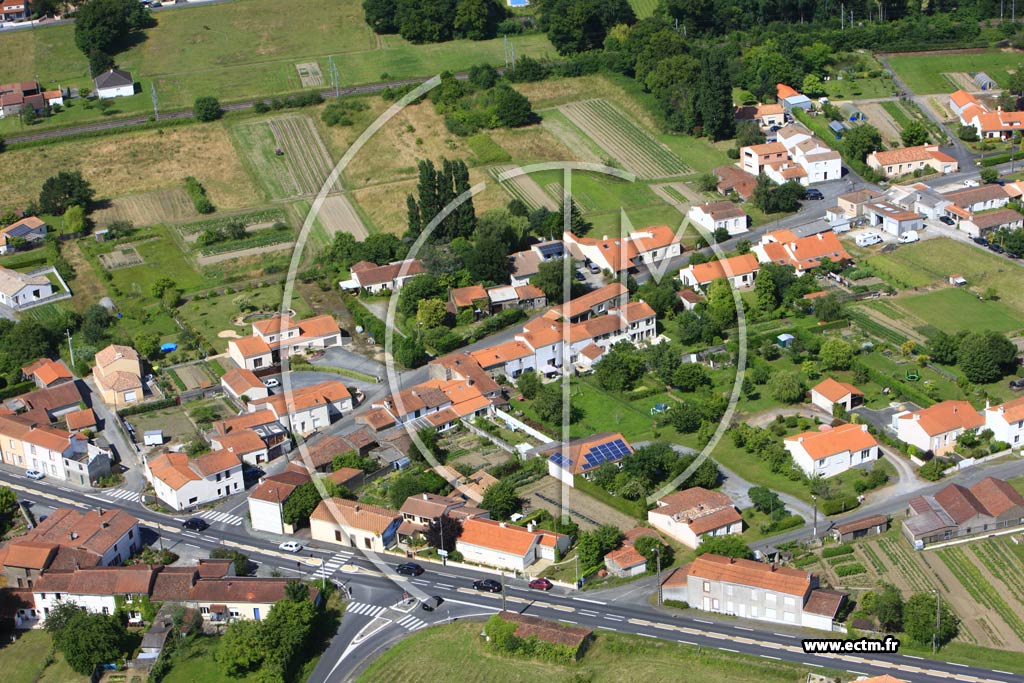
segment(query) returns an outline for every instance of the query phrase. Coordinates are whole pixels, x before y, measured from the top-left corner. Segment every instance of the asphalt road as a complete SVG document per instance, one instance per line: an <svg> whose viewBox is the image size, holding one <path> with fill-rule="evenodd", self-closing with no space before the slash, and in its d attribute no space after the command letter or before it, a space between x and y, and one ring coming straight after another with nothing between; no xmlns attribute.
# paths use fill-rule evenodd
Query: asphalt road
<svg viewBox="0 0 1024 683"><path fill-rule="evenodd" d="M392 574L397 557L365 557L355 550L314 543L296 555L276 549L282 539L250 537L242 527L216 523L200 534L181 530L178 519L150 511L142 506L64 487L52 481L31 481L7 468L0 470L0 481L15 489L20 499L29 501L43 509L58 505L78 508L121 507L140 518L151 543L159 535L165 545L183 544L201 553L222 546L235 548L248 555L251 560L289 576L319 577L318 566L332 579L340 581L353 594L343 624L309 681L321 683L351 680L362 665L399 636L451 617L485 616L501 608L502 595L476 592L470 585L478 578L503 578L494 573L429 565L425 574L412 579ZM905 680L928 683L953 679L978 683L1024 683L1024 676L895 654L847 655L805 655L800 642L803 637L822 637L826 634L710 615L705 619L655 608L644 601L595 600L560 588L547 593L528 590L523 580L504 579L506 608L598 629L612 630L794 662L817 668L835 668L868 675L892 674ZM446 604L431 614L418 609L401 613L389 607L400 601L404 592L418 598L440 595ZM376 619L383 628L354 645L359 632Z"/></svg>

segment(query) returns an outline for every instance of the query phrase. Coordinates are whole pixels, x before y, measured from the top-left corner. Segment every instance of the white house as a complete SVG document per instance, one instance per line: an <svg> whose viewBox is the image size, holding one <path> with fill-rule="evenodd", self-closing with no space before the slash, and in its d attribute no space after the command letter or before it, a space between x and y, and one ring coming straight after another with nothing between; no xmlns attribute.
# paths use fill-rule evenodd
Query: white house
<svg viewBox="0 0 1024 683"><path fill-rule="evenodd" d="M956 159L940 151L938 145L928 144L918 146L901 148L885 151L873 151L866 157L866 162L869 167L888 178L894 178L918 171L926 171L945 174L953 173L959 170L959 165Z"/></svg>
<svg viewBox="0 0 1024 683"><path fill-rule="evenodd" d="M289 315L278 314L270 318L256 321L252 324L253 334L247 337L229 340L228 354L238 367L253 370L268 368L280 362L281 358L297 354L321 350L341 344L341 332L333 316L326 314L303 320L295 320Z"/></svg>
<svg viewBox="0 0 1024 683"><path fill-rule="evenodd" d="M941 455L955 448L957 437L966 430L976 430L985 424L985 420L968 401L951 400L938 403L925 409L913 412L904 411L893 416L892 423L900 440L917 448L922 452L931 451L936 455Z"/></svg>
<svg viewBox="0 0 1024 683"><path fill-rule="evenodd" d="M464 520L462 532L457 541L456 548L467 561L508 570L524 571L540 558L554 561L557 552L562 553L568 550L570 537L559 534L487 519L473 517Z"/></svg>
<svg viewBox="0 0 1024 683"><path fill-rule="evenodd" d="M745 172L755 177L761 174L770 165L787 162L788 156L788 150L780 141L741 147L740 152L740 168Z"/></svg>
<svg viewBox="0 0 1024 683"><path fill-rule="evenodd" d="M987 406L983 413L985 420L985 427L993 431L993 439L1004 442L1015 448L1021 447L1024 434L1024 396L995 406Z"/></svg>
<svg viewBox="0 0 1024 683"><path fill-rule="evenodd" d="M706 204L693 206L689 209L688 217L710 233L720 229L726 229L731 237L748 231L748 217L741 207L729 201L720 201Z"/></svg>
<svg viewBox="0 0 1024 683"><path fill-rule="evenodd" d="M658 225L635 230L628 235L610 237L606 235L599 238L579 237L568 231L563 233L563 242L565 246L577 260L586 260L597 265L604 271L615 273L635 269L644 264L649 265L681 255L682 250L680 238L673 229L666 225Z"/></svg>
<svg viewBox="0 0 1024 683"><path fill-rule="evenodd" d="M37 243L45 237L48 229L47 224L36 216L28 216L15 222L0 230L0 255L10 253L15 250L14 240L23 240L27 243Z"/></svg>
<svg viewBox="0 0 1024 683"><path fill-rule="evenodd" d="M269 390L263 383L252 371L245 368L233 368L226 371L221 378L221 385L226 394L237 400L241 400L244 395L250 401L263 399L269 397Z"/></svg>
<svg viewBox="0 0 1024 683"><path fill-rule="evenodd" d="M145 462L145 472L158 498L171 509L181 511L221 499L244 491L241 459L235 454L222 449L193 458L184 453L164 453Z"/></svg>
<svg viewBox="0 0 1024 683"><path fill-rule="evenodd" d="M836 617L847 595L838 591L819 589L818 576L803 570L743 559L737 559L708 553L700 556L692 562L677 569L662 582L662 591L665 599L685 601L694 609L775 623L832 631Z"/></svg>
<svg viewBox="0 0 1024 683"><path fill-rule="evenodd" d="M557 442L540 447L537 452L547 457L549 475L572 487L577 476L588 478L600 467L615 465L633 453L633 449L620 433L602 433L587 438L573 439L564 443Z"/></svg>
<svg viewBox="0 0 1024 683"><path fill-rule="evenodd" d="M16 542L40 545L53 544L68 547L95 558L93 566L113 566L120 565L142 549L138 519L123 509L99 509L83 512L68 508L59 508L23 536L16 538ZM80 556L80 562L86 566L85 556Z"/></svg>
<svg viewBox="0 0 1024 683"><path fill-rule="evenodd" d="M228 434L216 434L211 437L211 447L218 450L224 450L237 456L242 462L255 466L270 460L270 446L258 432L256 427L234 430Z"/></svg>
<svg viewBox="0 0 1024 683"><path fill-rule="evenodd" d="M728 278L733 287L740 288L753 286L759 267L757 256L750 253L695 265L691 265L679 271L679 277L682 283L686 287L703 290L712 282L718 279Z"/></svg>
<svg viewBox="0 0 1024 683"><path fill-rule="evenodd" d="M310 517L310 530L312 539L375 552L381 552L395 545L397 538L397 531L402 521L402 515L397 511L379 506L337 498L330 498L320 502Z"/></svg>
<svg viewBox="0 0 1024 683"><path fill-rule="evenodd" d="M297 467L291 467L283 472L263 478L251 492L247 500L250 519L253 529L281 535L294 533L295 529L283 521L283 507L288 498L296 488L311 480L310 474Z"/></svg>
<svg viewBox="0 0 1024 683"><path fill-rule="evenodd" d="M864 393L852 384L838 381L830 377L822 381L810 390L811 404L832 415L834 406L839 405L848 411L859 405L863 402Z"/></svg>
<svg viewBox="0 0 1024 683"><path fill-rule="evenodd" d="M980 237L990 232L1002 230L1017 230L1024 226L1024 217L1018 212L1009 208L1005 208L976 214L972 214L967 218L962 218L958 224L958 229L973 237Z"/></svg>
<svg viewBox="0 0 1024 683"><path fill-rule="evenodd" d="M22 273L0 266L0 304L14 310L19 310L54 295L54 287L46 276L41 274L35 275Z"/></svg>
<svg viewBox="0 0 1024 683"><path fill-rule="evenodd" d="M797 180L805 186L814 183L840 179L842 174L841 155L816 137L812 137L793 146L789 151L792 160L804 170L804 176Z"/></svg>
<svg viewBox="0 0 1024 683"><path fill-rule="evenodd" d="M149 565L80 568L66 572L47 572L35 582L32 591L39 623L43 624L54 606L65 603L74 603L90 612L113 615L120 602L131 603L137 599L150 594L158 569ZM138 619L142 615L129 607L128 619Z"/></svg>
<svg viewBox="0 0 1024 683"><path fill-rule="evenodd" d="M95 93L99 99L106 99L131 96L135 94L135 84L131 74L129 72L119 69L113 68L108 71L100 74L94 78Z"/></svg>
<svg viewBox="0 0 1024 683"><path fill-rule="evenodd" d="M270 409L285 428L302 435L307 435L328 426L345 414L351 412L353 405L352 396L343 383L337 380L328 380L317 384L274 395L248 402L247 408L250 413Z"/></svg>
<svg viewBox="0 0 1024 683"><path fill-rule="evenodd" d="M17 415L0 415L0 461L11 466L28 470L33 469L43 472L49 477L87 487L100 478L110 474L110 452L91 444L85 436L34 422L26 417Z"/></svg>
<svg viewBox="0 0 1024 683"><path fill-rule="evenodd" d="M658 500L656 507L648 511L648 521L657 529L690 548L696 548L705 536L717 536L742 533L743 528L743 519L730 497L722 493L698 487L693 487L688 489L672 493Z"/></svg>
<svg viewBox="0 0 1024 683"><path fill-rule="evenodd" d="M833 428L823 425L821 430L816 432L806 432L788 437L784 440L784 446L791 454L795 463L810 477L816 476L826 478L840 474L854 467L876 460L880 457L880 449L876 440L868 431L867 425L853 424L846 424Z"/></svg>
<svg viewBox="0 0 1024 683"><path fill-rule="evenodd" d="M372 293L381 293L387 291L398 292L409 279L426 271L421 262L415 258L383 265L379 265L366 261L361 261L351 266L350 271L351 275L350 279L339 283L341 288L349 291L362 289Z"/></svg>

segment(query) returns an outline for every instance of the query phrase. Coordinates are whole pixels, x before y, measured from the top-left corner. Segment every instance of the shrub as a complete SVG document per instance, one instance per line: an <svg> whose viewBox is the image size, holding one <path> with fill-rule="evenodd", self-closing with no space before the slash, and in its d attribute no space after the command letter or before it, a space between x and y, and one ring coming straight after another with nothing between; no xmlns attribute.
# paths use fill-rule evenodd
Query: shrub
<svg viewBox="0 0 1024 683"><path fill-rule="evenodd" d="M838 546L825 548L822 552L822 557L828 558L851 554L854 552L853 546L846 544Z"/></svg>
<svg viewBox="0 0 1024 683"><path fill-rule="evenodd" d="M208 214L214 212L215 208L207 196L205 189L194 177L188 175L185 180L186 191L192 202L197 212L201 214Z"/></svg>
<svg viewBox="0 0 1024 683"><path fill-rule="evenodd" d="M857 563L853 564L844 565L833 567L833 570L838 577L845 577L867 573L865 568L862 564Z"/></svg>
<svg viewBox="0 0 1024 683"><path fill-rule="evenodd" d="M824 515L829 516L855 509L860 504L856 496L848 496L846 497L838 498L824 501L821 505L821 510Z"/></svg>

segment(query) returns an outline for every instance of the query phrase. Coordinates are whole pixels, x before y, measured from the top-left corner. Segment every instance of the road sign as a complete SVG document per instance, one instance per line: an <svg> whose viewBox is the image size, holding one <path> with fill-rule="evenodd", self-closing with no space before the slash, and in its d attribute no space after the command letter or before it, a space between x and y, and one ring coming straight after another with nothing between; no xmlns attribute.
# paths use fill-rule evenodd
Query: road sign
<svg viewBox="0 0 1024 683"><path fill-rule="evenodd" d="M442 557L447 557L449 553L445 550L438 550L438 555Z"/></svg>

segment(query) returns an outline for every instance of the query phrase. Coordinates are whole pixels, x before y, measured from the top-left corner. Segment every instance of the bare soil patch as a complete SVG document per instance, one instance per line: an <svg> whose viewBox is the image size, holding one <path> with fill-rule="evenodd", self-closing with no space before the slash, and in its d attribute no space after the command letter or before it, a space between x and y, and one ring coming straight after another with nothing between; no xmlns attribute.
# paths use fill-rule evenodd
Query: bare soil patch
<svg viewBox="0 0 1024 683"><path fill-rule="evenodd" d="M303 63L298 63L295 65L303 88L315 88L324 86L324 77L317 62L307 62Z"/></svg>
<svg viewBox="0 0 1024 683"><path fill-rule="evenodd" d="M292 249L295 242L284 242L275 244L229 252L207 255L197 255L197 264L200 266L205 266L230 260L257 256L264 253L277 252Z"/></svg>
<svg viewBox="0 0 1024 683"><path fill-rule="evenodd" d="M319 210L318 217L328 235L332 237L339 232L348 232L361 241L365 239L369 233L361 218L346 195L332 195L325 198Z"/></svg>
<svg viewBox="0 0 1024 683"><path fill-rule="evenodd" d="M583 530L597 528L590 520L603 524L611 524L621 529L628 529L638 525L638 520L622 513L599 501L569 487L566 493L572 519ZM521 496L529 500L529 509L543 508L549 510L556 519L562 514L561 503L563 498L562 483L551 477L546 477L518 492ZM550 503L551 499L559 503Z"/></svg>
<svg viewBox="0 0 1024 683"><path fill-rule="evenodd" d="M524 174L501 182L502 186L514 197L519 199L532 209L544 207L552 211L559 210L559 202L554 196L539 185L531 176ZM501 174L517 167L511 165L492 166L491 172L495 180L499 180Z"/></svg>
<svg viewBox="0 0 1024 683"><path fill-rule="evenodd" d="M942 75L952 82L954 86L958 89L964 90L972 93L977 92L981 92L977 85L969 73L963 72L943 72Z"/></svg>
<svg viewBox="0 0 1024 683"><path fill-rule="evenodd" d="M879 103L863 103L858 106L867 117L869 123L877 128L885 142L891 144L901 144L901 127L896 123L885 109Z"/></svg>
<svg viewBox="0 0 1024 683"><path fill-rule="evenodd" d="M134 244L128 244L119 247L113 251L97 256L101 263L107 270L114 270L136 266L144 264L144 259Z"/></svg>
<svg viewBox="0 0 1024 683"><path fill-rule="evenodd" d="M187 390L212 386L212 381L209 375L198 365L189 365L176 368L175 371L179 377L185 384Z"/></svg>

